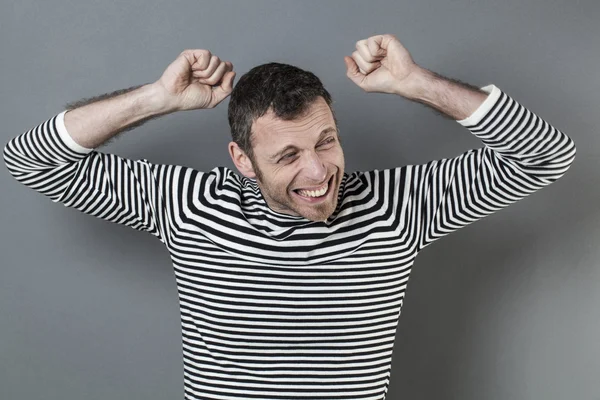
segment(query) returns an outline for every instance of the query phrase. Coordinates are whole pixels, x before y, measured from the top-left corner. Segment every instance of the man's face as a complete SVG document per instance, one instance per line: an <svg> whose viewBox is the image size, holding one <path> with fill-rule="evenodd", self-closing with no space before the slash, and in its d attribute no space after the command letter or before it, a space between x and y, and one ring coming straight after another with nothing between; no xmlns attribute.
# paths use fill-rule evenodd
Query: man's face
<svg viewBox="0 0 600 400"><path fill-rule="evenodd" d="M270 110L254 122L252 130L253 134L252 142L254 154L253 166L257 182L264 198L272 210L289 215L302 216L313 221L324 221L336 210L339 187L343 176L345 162L334 119L329 106L321 96L311 104L307 113L303 116L291 121L278 120Z"/></svg>

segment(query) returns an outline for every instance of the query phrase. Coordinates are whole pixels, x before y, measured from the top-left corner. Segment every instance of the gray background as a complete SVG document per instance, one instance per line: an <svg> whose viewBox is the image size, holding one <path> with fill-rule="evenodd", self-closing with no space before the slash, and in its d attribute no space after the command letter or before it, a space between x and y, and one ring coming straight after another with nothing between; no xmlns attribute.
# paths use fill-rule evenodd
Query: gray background
<svg viewBox="0 0 600 400"><path fill-rule="evenodd" d="M454 156L482 144L459 125L424 107L396 96L365 93L346 78L343 57L352 53L356 41L381 33L395 33L420 65L439 73L480 86L492 83L572 137L579 149L575 163L561 180L514 205L436 242L417 257L398 329L388 399L600 399L600 188L599 94L600 90L600 5L596 0L324 1L222 1L146 0L103 2L21 0L0 5L0 113L3 143L59 112L67 102L153 81L184 48L205 48L234 64L239 76L254 66L269 61L287 62L317 73L334 97L349 171L385 168ZM166 249L152 236L65 208L19 184L2 168L0 275L0 399L182 399L183 375L179 314L174 276ZM229 138L227 100L215 109L172 114L124 134L102 150L126 157L191 166L204 171L220 165L233 167L225 149Z"/></svg>

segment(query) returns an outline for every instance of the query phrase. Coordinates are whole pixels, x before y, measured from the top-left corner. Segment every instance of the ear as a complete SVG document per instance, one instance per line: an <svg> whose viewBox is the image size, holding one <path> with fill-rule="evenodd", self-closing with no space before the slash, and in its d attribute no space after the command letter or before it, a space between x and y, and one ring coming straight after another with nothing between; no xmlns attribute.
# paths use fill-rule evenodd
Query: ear
<svg viewBox="0 0 600 400"><path fill-rule="evenodd" d="M255 178L256 174L253 167L249 157L245 153L235 142L230 142L228 146L229 153L234 164L240 173L248 178Z"/></svg>

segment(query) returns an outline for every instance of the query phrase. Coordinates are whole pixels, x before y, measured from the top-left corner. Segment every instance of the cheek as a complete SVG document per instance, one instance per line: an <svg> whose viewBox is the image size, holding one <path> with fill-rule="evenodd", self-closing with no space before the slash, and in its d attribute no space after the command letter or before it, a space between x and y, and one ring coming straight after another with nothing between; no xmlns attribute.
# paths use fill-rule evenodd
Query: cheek
<svg viewBox="0 0 600 400"><path fill-rule="evenodd" d="M283 166L273 173L272 178L270 185L271 189L276 192L283 193L287 192L293 186L295 174L291 171L287 171Z"/></svg>
<svg viewBox="0 0 600 400"><path fill-rule="evenodd" d="M333 151L328 155L328 161L333 164L341 168L343 167L344 163L344 157L343 152L341 149L337 149L339 150Z"/></svg>

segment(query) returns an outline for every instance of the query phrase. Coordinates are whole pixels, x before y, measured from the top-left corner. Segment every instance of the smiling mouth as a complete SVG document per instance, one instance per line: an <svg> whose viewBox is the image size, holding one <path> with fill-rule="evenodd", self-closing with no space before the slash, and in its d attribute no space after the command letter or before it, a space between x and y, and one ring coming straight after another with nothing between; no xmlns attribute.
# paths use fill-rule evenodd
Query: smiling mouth
<svg viewBox="0 0 600 400"><path fill-rule="evenodd" d="M322 187L316 190L311 190L297 189L293 191L302 198L309 199L318 199L326 197L329 194L331 185L333 180L333 175Z"/></svg>

